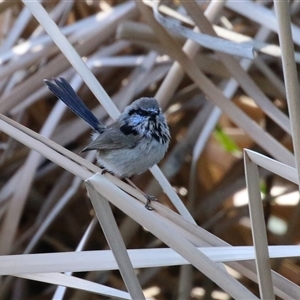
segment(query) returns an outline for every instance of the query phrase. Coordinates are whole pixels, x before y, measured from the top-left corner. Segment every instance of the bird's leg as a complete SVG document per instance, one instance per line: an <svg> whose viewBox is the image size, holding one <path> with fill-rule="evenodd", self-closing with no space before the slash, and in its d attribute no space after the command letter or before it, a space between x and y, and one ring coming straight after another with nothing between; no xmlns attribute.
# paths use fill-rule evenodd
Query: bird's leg
<svg viewBox="0 0 300 300"><path fill-rule="evenodd" d="M150 211L154 210L154 209L151 205L151 201L158 201L157 198L151 195L147 194L142 191L128 178L124 178L124 180L126 180L128 184L129 184L133 187L139 191L144 195L147 200L145 207L146 209Z"/></svg>

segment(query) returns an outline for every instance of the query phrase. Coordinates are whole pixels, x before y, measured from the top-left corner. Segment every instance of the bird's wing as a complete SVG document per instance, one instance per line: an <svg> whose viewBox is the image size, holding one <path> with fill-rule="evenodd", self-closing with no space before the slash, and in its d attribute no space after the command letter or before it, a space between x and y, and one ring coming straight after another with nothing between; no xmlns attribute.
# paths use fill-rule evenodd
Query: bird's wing
<svg viewBox="0 0 300 300"><path fill-rule="evenodd" d="M78 96L70 84L62 77L60 77L60 80L56 79L53 79L54 83L47 80L43 80L51 92L57 96L61 100L78 116L86 121L95 131L102 132L105 127L104 126L86 106L83 102Z"/></svg>
<svg viewBox="0 0 300 300"><path fill-rule="evenodd" d="M83 149L83 151L94 150L101 150L124 149L131 149L135 147L142 137L140 136L130 134L126 135L120 131L120 130L117 126L113 126L113 127L108 126L104 131L105 132L100 133L96 139L94 140Z"/></svg>

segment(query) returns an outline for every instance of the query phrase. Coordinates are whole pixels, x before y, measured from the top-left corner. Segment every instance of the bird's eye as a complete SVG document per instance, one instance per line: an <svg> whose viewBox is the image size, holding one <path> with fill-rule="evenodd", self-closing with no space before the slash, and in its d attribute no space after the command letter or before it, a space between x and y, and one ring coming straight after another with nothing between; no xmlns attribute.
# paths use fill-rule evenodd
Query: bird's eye
<svg viewBox="0 0 300 300"><path fill-rule="evenodd" d="M144 110L140 108L132 110L129 113L129 115L134 115L134 114L145 117L150 116L152 116L154 113L154 111L150 111ZM156 112L155 114L157 114Z"/></svg>

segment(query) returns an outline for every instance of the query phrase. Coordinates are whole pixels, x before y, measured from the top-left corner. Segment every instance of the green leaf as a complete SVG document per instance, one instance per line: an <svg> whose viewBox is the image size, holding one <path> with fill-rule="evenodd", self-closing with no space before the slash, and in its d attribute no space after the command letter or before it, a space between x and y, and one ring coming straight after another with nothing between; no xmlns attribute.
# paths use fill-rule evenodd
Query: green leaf
<svg viewBox="0 0 300 300"><path fill-rule="evenodd" d="M236 154L237 152L240 153L241 151L241 150L237 145L223 130L220 125L217 125L214 132L214 135L217 141L219 142L226 152L232 153Z"/></svg>

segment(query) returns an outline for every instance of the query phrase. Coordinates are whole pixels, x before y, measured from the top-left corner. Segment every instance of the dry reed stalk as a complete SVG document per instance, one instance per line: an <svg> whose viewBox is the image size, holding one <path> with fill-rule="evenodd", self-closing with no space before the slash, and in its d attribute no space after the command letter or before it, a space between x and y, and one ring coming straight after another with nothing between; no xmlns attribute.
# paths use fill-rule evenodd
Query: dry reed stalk
<svg viewBox="0 0 300 300"><path fill-rule="evenodd" d="M267 247L266 229L269 243L278 244L284 240L296 245L300 238L292 228L297 228L299 209L276 203L271 188L276 187L280 177L297 184L299 180L292 153L291 129L297 149L297 124L292 100L289 119L285 111L285 91L276 59L282 55L290 59L295 53L295 64L299 62L299 53L292 51L291 41L281 39L281 49L271 33L277 33L276 16L270 7L247 0L243 4L223 1L211 1L206 7L193 3L158 5L156 15L163 24L175 21L179 30L193 38L200 39L196 26L204 33L233 42L243 43L246 48L253 47L257 52L257 60L237 60L228 54L215 54L190 40L186 41L158 26L153 16L153 4L148 2L149 10L141 3L127 1L119 5L103 1L42 3L49 13L36 2L4 2L0 4L1 43L0 54L0 110L10 117L0 116L1 181L0 200L0 246L2 253L19 255L1 255L0 274L11 275L1 279L0 297L18 299L33 295L27 281L15 277L59 285L54 295L44 289L50 299L87 298L88 292L115 298L191 299L216 298L216 292L236 298L273 298L273 294L283 299L298 298L300 290L294 270L300 272L297 259L287 261L287 257L299 257L299 246ZM60 103L54 104L41 80L58 76L65 76L102 122L109 123L107 113L113 117L134 99L142 95L156 96L166 112L172 132L172 145L161 165L163 172L156 166L151 169L157 181L147 173L133 179L143 190L157 195L161 203L153 203L156 212L149 213L142 207L146 200L141 193L110 174L100 175L101 169L91 163L95 153L90 153L84 158L74 154L84 147L88 126L70 115ZM253 223L249 226L246 206L238 207L232 199L237 197L236 191L245 187L241 150L245 147L254 147L246 152L248 163L247 175ZM280 236L272 231L270 219L276 216L285 221L289 230ZM257 166L262 167L261 178L267 184L263 203L266 207L264 222L258 184ZM290 10L295 23L291 25L295 44L299 44L299 28L296 22L300 7L294 2ZM99 229L82 185L83 179L87 181L92 202L107 239ZM289 74L288 101L297 84L296 74L288 66L285 73ZM37 25L24 5L28 6L50 35ZM278 21L288 29L287 6ZM252 245L250 226L258 253L255 257L254 247L234 247L230 245ZM285 181L283 194L297 189ZM277 257L275 268L269 269L268 259ZM240 281L235 279L225 265L237 271ZM92 106L94 93L103 105ZM239 151L223 150L233 142ZM149 24L142 23L137 5ZM248 95L248 104L244 103L244 90ZM89 251L107 248L108 243L112 250ZM120 269L123 277L111 271ZM80 75L93 92L87 90ZM71 273L85 270L86 275L78 274ZM201 89L213 103L208 103ZM51 37L59 45L59 50L53 43ZM218 285L207 283L209 278ZM262 151L276 160L261 154ZM113 216L108 201L112 203ZM121 291L128 286L128 293ZM209 228L210 232L196 224ZM213 50L218 45L209 45ZM136 276L133 268L139 269ZM166 245L171 248L157 248ZM181 215L174 212L175 207Z"/></svg>

